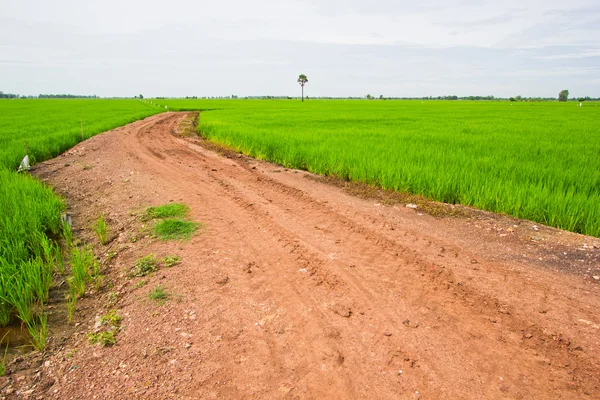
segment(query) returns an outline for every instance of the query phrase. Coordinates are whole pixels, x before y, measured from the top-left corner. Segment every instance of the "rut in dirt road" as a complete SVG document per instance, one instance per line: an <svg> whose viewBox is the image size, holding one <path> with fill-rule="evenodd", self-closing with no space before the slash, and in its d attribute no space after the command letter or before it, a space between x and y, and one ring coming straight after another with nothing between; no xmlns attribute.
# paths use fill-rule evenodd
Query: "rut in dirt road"
<svg viewBox="0 0 600 400"><path fill-rule="evenodd" d="M111 211L114 223L127 230L128 215L137 208L174 201L189 205L192 218L202 222L206 228L188 243L163 243L147 240L131 245L124 238L114 274L144 252L176 252L185 262L150 279L148 287L159 282L177 293L180 299L168 303L158 314L143 299L144 290L124 282L119 305L125 327L115 347L100 349L82 343L73 362L56 357L44 371L55 379L56 398L84 397L88 394L85 382L99 382L90 393L107 398L120 398L126 394L150 398L281 398L600 398L598 286L574 276L533 265L527 260L537 259L540 249L518 239L497 242L465 220L433 218L402 207L387 206L349 196L340 189L307 179L312 175L241 156L230 158L217 154L201 140L177 137L173 132L186 113L164 113L93 138L69 151L81 163L95 162L89 173L71 174L61 160L47 162L38 173L59 191L65 192L77 224L95 213ZM77 362L77 372L69 371L68 364Z"/></svg>

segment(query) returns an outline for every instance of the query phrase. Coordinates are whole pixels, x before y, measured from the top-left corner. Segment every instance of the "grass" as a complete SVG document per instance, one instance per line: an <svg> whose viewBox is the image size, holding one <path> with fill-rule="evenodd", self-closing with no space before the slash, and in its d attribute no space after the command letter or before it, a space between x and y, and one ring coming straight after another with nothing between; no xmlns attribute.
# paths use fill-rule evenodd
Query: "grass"
<svg viewBox="0 0 600 400"><path fill-rule="evenodd" d="M108 242L108 227L105 220L104 216L99 216L95 222L93 228L98 238L101 245L106 245Z"/></svg>
<svg viewBox="0 0 600 400"><path fill-rule="evenodd" d="M176 218L171 218L169 219L165 219L160 221L153 226L152 231L153 235L161 240L189 240L193 234L201 225L198 223Z"/></svg>
<svg viewBox="0 0 600 400"><path fill-rule="evenodd" d="M582 108L576 103L484 101L325 101L238 100L216 101L188 100L162 100L170 109L205 110L200 114L199 131L206 138L260 159L270 160L286 167L307 170L314 173L362 182L387 189L419 195L446 203L461 204L530 220L579 233L600 237L600 133L597 123L600 118L600 103L586 102Z"/></svg>
<svg viewBox="0 0 600 400"><path fill-rule="evenodd" d="M161 219L168 218L184 218L189 214L189 209L187 205L178 203L170 203L165 205L154 207L148 207L144 212L142 216L143 220Z"/></svg>
<svg viewBox="0 0 600 400"><path fill-rule="evenodd" d="M163 286L159 285L153 289L149 292L148 297L152 300L160 304L164 303L170 299L170 294Z"/></svg>
<svg viewBox="0 0 600 400"><path fill-rule="evenodd" d="M16 171L22 158L28 153L32 165L63 153L77 143L96 134L159 112L164 110L136 100L0 100L0 326L11 324L12 317L16 315L31 333L34 346L39 349L44 348L47 332L47 319L42 310L46 302L54 271L64 272L63 260L59 247L52 237L63 236L69 249L72 245L73 239L69 224L61 222L61 215L65 208L64 201L58 197L46 186L26 173L17 175ZM80 278L75 278L71 283L79 287L76 292L80 293Z"/></svg>

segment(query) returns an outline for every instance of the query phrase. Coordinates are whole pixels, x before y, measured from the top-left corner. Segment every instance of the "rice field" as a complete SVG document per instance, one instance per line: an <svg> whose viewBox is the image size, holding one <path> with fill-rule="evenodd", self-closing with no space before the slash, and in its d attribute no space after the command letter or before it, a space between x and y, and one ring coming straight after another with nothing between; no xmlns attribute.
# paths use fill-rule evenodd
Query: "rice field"
<svg viewBox="0 0 600 400"><path fill-rule="evenodd" d="M580 108L578 103L539 102L437 101L373 101L313 100L303 103L296 101L234 100L156 100L172 109L202 109L199 130L206 138L226 145L257 158L273 161L286 167L303 169L316 173L360 181L390 189L418 194L443 202L471 206L485 210L507 214L571 231L600 237L600 103L587 102Z"/></svg>
<svg viewBox="0 0 600 400"><path fill-rule="evenodd" d="M0 327L7 326L18 319L31 333L33 346L41 350L45 344L46 320L43 307L47 300L54 272L63 270L62 250L53 239L67 229L61 224L61 215L65 207L63 200L55 195L52 190L27 174L16 172L21 160L28 151L32 164L56 156L81 141L93 135L156 113L162 110L136 100L19 100L0 100Z"/></svg>

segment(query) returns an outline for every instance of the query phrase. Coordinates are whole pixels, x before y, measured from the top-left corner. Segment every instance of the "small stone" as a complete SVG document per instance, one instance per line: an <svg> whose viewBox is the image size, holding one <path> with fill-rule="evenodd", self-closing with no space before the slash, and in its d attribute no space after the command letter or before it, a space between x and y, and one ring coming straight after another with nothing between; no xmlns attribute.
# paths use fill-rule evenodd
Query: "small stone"
<svg viewBox="0 0 600 400"><path fill-rule="evenodd" d="M403 370L399 370L398 373L398 375L402 375L403 374Z"/></svg>
<svg viewBox="0 0 600 400"><path fill-rule="evenodd" d="M408 326L410 323L411 322L407 319L405 319L402 323L406 326Z"/></svg>
<svg viewBox="0 0 600 400"><path fill-rule="evenodd" d="M523 336L528 339L529 339L533 337L534 336L530 333L527 333Z"/></svg>
<svg viewBox="0 0 600 400"><path fill-rule="evenodd" d="M416 204L410 203L406 205L407 208L416 209L419 207Z"/></svg>
<svg viewBox="0 0 600 400"><path fill-rule="evenodd" d="M384 335L388 337L393 335L392 334L391 332L390 332L385 332Z"/></svg>
<svg viewBox="0 0 600 400"><path fill-rule="evenodd" d="M216 281L216 283L220 285L224 285L228 283L229 281L229 277L227 276L223 278Z"/></svg>
<svg viewBox="0 0 600 400"><path fill-rule="evenodd" d="M599 275L595 275L594 274L593 279L598 280L600 280L600 276Z"/></svg>

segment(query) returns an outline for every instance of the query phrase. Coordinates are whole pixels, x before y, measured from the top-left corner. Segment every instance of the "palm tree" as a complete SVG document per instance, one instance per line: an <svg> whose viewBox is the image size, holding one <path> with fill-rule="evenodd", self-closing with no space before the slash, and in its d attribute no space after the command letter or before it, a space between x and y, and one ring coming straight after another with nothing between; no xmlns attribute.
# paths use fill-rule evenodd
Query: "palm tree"
<svg viewBox="0 0 600 400"><path fill-rule="evenodd" d="M302 88L302 102L304 101L303 92L304 85L308 82L307 76L304 74L300 74L297 81L300 85Z"/></svg>

